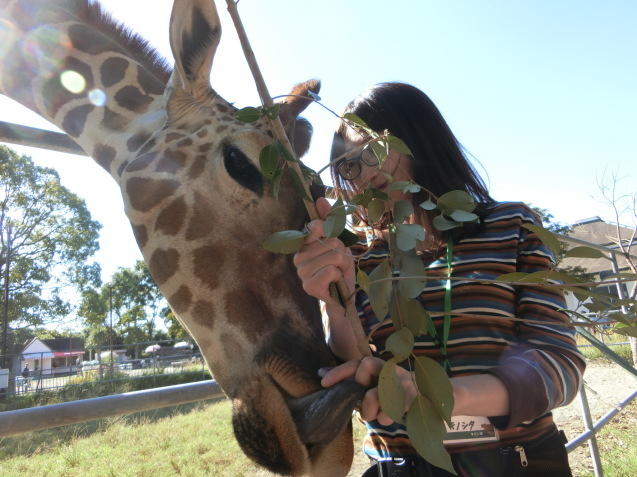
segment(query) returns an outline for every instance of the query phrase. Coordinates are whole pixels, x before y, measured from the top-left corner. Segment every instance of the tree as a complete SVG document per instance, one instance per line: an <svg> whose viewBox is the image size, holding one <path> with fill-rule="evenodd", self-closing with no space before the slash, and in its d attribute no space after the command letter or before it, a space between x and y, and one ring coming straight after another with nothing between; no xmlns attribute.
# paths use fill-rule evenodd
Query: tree
<svg viewBox="0 0 637 477"><path fill-rule="evenodd" d="M131 344L158 339L162 332L160 326L164 324L169 314L169 309L165 299L151 276L145 262L138 260L133 268L120 268L113 276L110 282L101 286L101 289L88 289L83 293L82 300L78 313L80 317L84 319L87 326L87 341L92 345L96 346L108 344L110 339L109 332L111 317L114 335L119 342Z"/></svg>
<svg viewBox="0 0 637 477"><path fill-rule="evenodd" d="M622 228L618 226L614 240L620 250L628 268L635 278L637 274L637 260L632 252L632 247L637 244L637 191L626 191L621 189L620 184L625 178L618 177L617 173L611 173L609 178L605 172L597 183L603 200L607 203L615 215L615 223L619 224L624 220L629 220L633 223L629 237L622 233ZM624 292L624 287L618 287L619 297L634 301L637 297L637 285L633 279L632 289L627 296L621 296ZM629 336L633 359L633 364L637 367L637 337ZM622 312L631 315L632 322L636 320L635 312L637 308L634 304L630 306L624 305Z"/></svg>
<svg viewBox="0 0 637 477"><path fill-rule="evenodd" d="M99 248L98 240L100 224L92 219L84 201L61 184L57 173L54 169L35 166L30 157L18 154L4 146L0 146L0 276L4 278L5 293L0 294L1 309L7 314L3 318L3 332L5 337L9 327L41 326L64 318L72 309L71 298L73 290L81 290L100 281L100 265L87 262Z"/></svg>

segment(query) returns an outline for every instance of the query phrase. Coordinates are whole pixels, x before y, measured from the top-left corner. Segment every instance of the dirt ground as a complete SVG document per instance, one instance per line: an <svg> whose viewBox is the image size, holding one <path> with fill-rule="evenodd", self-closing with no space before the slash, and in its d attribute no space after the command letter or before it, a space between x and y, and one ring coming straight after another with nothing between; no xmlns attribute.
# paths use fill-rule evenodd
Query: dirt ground
<svg viewBox="0 0 637 477"><path fill-rule="evenodd" d="M614 364L589 363L584 377L587 396L593 424L630 396L637 390L637 378L619 366ZM585 427L580 398L578 397L569 405L554 411L554 416L558 427L564 430L570 442L585 431ZM570 462L574 477L580 477L584 471L592 471L593 465L589 450L588 444L585 443L572 451L569 455ZM359 477L369 466L369 460L362 452L357 451L353 465L348 477ZM614 419L621 419L630 423L635 432L635 439L637 439L637 413L624 411L615 416ZM622 442L616 441L612 445L622 446Z"/></svg>

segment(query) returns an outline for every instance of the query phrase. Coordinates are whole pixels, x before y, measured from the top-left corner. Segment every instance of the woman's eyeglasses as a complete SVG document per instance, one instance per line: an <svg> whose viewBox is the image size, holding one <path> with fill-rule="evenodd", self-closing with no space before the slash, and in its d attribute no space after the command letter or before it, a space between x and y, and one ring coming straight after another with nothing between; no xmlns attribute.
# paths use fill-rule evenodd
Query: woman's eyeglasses
<svg viewBox="0 0 637 477"><path fill-rule="evenodd" d="M351 181L359 177L362 171L361 162L370 167L378 165L379 161L377 157L370 146L372 145L370 144L364 147L359 156L341 161L338 165L336 170L342 179Z"/></svg>

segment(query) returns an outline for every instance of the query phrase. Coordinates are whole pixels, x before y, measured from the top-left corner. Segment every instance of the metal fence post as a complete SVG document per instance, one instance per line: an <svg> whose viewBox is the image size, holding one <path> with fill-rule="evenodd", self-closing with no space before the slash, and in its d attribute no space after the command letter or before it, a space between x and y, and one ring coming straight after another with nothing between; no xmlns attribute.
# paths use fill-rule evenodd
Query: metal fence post
<svg viewBox="0 0 637 477"><path fill-rule="evenodd" d="M589 449L593 463L594 472L596 477L603 477L603 469L600 457L596 434L590 411L590 409L584 384L582 384L579 394L582 411L582 415L584 420L586 431L590 432L591 434L588 440Z"/></svg>

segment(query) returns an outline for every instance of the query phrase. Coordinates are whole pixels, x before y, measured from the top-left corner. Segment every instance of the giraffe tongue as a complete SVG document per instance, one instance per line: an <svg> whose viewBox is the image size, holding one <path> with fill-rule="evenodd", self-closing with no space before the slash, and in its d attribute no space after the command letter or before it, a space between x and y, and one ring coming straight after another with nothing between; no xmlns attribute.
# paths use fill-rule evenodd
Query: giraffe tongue
<svg viewBox="0 0 637 477"><path fill-rule="evenodd" d="M288 403L298 430L300 439L306 444L316 444L323 445L332 441L344 428L351 418L352 413L358 401L362 399L366 389L360 384L353 381L342 381L333 386L300 398L294 398Z"/></svg>

